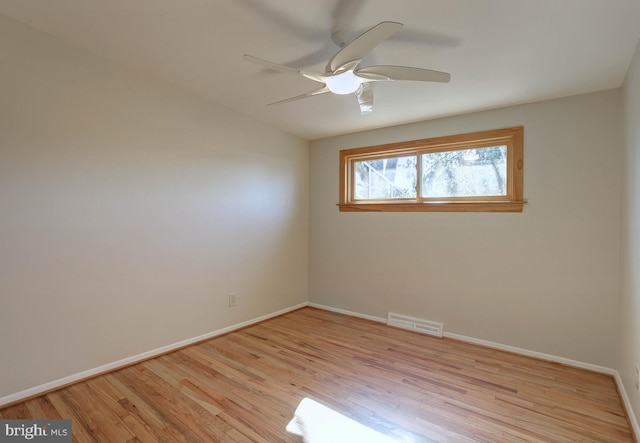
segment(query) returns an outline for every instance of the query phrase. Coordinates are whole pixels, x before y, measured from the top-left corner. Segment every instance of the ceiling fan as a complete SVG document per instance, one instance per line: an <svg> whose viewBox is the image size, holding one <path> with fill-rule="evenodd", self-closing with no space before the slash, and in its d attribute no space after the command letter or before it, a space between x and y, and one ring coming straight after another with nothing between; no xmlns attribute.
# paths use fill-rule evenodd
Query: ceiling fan
<svg viewBox="0 0 640 443"><path fill-rule="evenodd" d="M384 21L368 30L348 43L344 42L344 32L334 32L331 37L334 42L342 48L329 60L324 73L317 73L305 71L288 66L274 63L249 55L244 55L244 59L248 61L276 71L295 73L322 84L320 88L310 92L290 98L272 103L270 105L285 103L330 92L339 95L353 94L357 97L362 115L367 114L373 111L373 91L372 82L381 81L395 81L402 80L440 82L446 83L450 81L450 74L421 68L389 65L379 65L364 67L358 67L362 60L371 50L404 27L401 23Z"/></svg>

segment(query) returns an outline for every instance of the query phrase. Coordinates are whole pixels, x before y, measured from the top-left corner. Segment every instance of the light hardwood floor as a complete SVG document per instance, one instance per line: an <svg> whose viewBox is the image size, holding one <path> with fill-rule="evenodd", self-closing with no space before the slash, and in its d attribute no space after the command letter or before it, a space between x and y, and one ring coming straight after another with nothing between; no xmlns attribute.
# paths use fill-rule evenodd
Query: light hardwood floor
<svg viewBox="0 0 640 443"><path fill-rule="evenodd" d="M298 438L284 430L301 398L308 397L402 442L634 442L613 377L449 339L440 339L392 328L377 323L312 308L305 308L141 363L94 378L0 410L1 418L72 419L74 442L132 442L177 441L230 442L300 442Z"/></svg>

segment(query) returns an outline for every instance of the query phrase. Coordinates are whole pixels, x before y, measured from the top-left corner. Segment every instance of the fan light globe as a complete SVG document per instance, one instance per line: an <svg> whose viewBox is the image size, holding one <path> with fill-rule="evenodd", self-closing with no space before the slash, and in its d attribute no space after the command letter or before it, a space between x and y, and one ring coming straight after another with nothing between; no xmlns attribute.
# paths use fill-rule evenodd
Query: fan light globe
<svg viewBox="0 0 640 443"><path fill-rule="evenodd" d="M328 77L325 79L328 89L335 94L344 95L356 92L360 86L363 80L350 70L339 74Z"/></svg>

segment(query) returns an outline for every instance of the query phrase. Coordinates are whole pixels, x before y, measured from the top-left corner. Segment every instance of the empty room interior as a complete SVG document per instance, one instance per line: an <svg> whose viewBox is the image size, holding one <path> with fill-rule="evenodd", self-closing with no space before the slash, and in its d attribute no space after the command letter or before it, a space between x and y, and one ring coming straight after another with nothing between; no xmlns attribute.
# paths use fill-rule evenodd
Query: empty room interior
<svg viewBox="0 0 640 443"><path fill-rule="evenodd" d="M29 420L71 421L73 441L374 442L637 442L640 435L640 4L637 0L233 0L0 0L0 417L6 433Z"/></svg>

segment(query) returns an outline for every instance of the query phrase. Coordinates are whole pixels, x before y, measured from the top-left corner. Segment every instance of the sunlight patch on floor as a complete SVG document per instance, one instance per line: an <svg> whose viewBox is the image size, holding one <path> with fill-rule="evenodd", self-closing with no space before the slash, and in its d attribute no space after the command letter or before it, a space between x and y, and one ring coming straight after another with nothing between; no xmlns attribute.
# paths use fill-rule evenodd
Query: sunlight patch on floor
<svg viewBox="0 0 640 443"><path fill-rule="evenodd" d="M399 441L376 431L341 414L326 406L308 398L304 398L297 407L293 418L286 427L288 432L301 436L305 443L351 443L356 442L379 443L399 443ZM411 443L403 439L403 443Z"/></svg>

